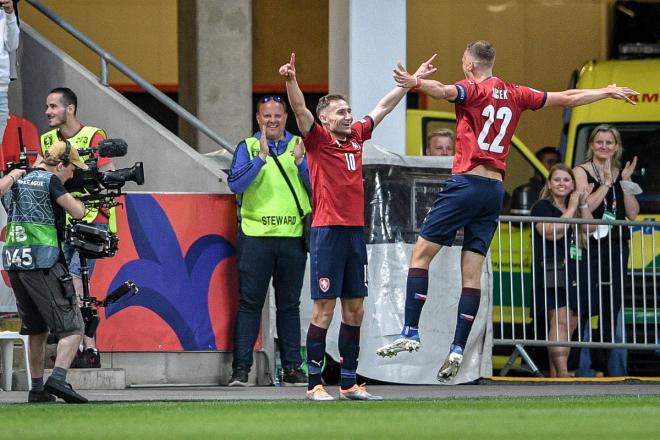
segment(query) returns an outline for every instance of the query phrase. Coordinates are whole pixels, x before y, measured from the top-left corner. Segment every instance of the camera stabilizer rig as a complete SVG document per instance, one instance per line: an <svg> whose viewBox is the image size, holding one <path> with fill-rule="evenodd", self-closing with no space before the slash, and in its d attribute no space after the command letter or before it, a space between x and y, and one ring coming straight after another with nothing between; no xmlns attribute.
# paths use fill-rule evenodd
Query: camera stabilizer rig
<svg viewBox="0 0 660 440"><path fill-rule="evenodd" d="M132 281L128 280L113 291L102 301L90 295L88 258L99 259L113 257L118 249L119 239L115 233L99 229L82 221L73 221L65 228L65 239L79 254L83 292L80 308L85 325L85 335L93 338L100 322L97 309L115 303L126 295L131 296L138 293L139 287ZM78 199L84 203L86 209L94 209L100 211L120 205L115 199L122 195L121 188L130 180L140 185L144 184L143 162L137 162L130 168L102 172L98 170L96 153L102 157L110 157L125 156L127 149L126 143L120 139L109 139L100 142L97 148L78 149L80 156L91 156L86 162L88 170L77 169L72 179L65 184L67 190L84 193Z"/></svg>
<svg viewBox="0 0 660 440"><path fill-rule="evenodd" d="M130 279L108 294L104 300L99 300L89 294L89 267L87 263L87 258L102 258L113 257L117 251L119 240L116 234L98 229L91 225L81 222L74 222L66 227L65 234L66 241L77 250L80 261L80 275L82 280L83 292L80 308L85 324L85 335L93 339L99 325L98 308L107 306L116 302L127 295L131 296L139 293L139 287Z"/></svg>

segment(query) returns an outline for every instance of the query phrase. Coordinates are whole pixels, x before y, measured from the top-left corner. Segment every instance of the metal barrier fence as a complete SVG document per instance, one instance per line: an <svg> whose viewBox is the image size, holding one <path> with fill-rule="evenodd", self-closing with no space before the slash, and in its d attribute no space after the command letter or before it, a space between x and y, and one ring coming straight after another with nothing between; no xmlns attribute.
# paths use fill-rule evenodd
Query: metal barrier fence
<svg viewBox="0 0 660 440"><path fill-rule="evenodd" d="M514 346L514 351L501 373L505 375L519 355L526 362L529 370L540 377L540 372L525 350L525 346L552 346L597 348L660 349L658 274L660 262L660 249L656 243L656 232L660 230L658 221L617 221L508 216L501 216L491 249L494 274L494 308L493 317L494 345ZM533 230L538 227L545 233L545 238L534 237Z"/></svg>

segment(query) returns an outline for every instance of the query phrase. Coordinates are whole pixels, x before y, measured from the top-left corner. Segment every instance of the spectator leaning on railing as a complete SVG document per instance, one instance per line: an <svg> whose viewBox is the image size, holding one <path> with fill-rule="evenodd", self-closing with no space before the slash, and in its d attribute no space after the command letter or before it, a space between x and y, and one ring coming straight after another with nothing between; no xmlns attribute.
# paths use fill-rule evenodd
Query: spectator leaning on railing
<svg viewBox="0 0 660 440"><path fill-rule="evenodd" d="M547 319L547 339L551 341L569 341L577 325L577 302L576 261L584 257L580 245L579 234L575 233L575 225L556 223L536 223L533 232L536 318L544 326ZM550 170L547 182L541 191L540 198L532 208L531 215L535 217L582 218L592 218L586 199L590 192L590 186L585 187L582 191L575 191L575 180L572 170L567 166L561 163L553 166ZM567 365L570 348L561 346L548 346L550 377L569 377ZM546 318L540 312L547 314Z"/></svg>
<svg viewBox="0 0 660 440"><path fill-rule="evenodd" d="M593 185L593 190L587 200L594 219L615 220L635 220L639 212L639 204L635 195L641 193L641 188L630 180L638 162L636 156L622 168L621 159L623 151L620 133L614 126L603 124L594 128L589 137L586 160L574 169L578 189ZM617 330L613 320L618 321L621 304L622 267L626 271L629 253L629 232L627 228L612 227L605 225L591 228L588 241L589 257L580 278L586 282L581 289L583 305L582 310L590 317L598 316L597 326L592 327L592 342L613 342L612 334ZM599 374L606 372L611 376L622 376L627 375L625 352L620 349L613 350L609 357L606 349L591 349L592 368ZM587 294L591 296L590 311L588 301Z"/></svg>

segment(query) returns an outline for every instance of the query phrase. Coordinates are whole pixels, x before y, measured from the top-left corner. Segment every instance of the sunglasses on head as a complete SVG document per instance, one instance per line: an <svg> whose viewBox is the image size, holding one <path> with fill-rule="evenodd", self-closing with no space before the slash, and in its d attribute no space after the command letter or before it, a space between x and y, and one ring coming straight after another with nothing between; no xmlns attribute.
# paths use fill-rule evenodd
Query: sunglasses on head
<svg viewBox="0 0 660 440"><path fill-rule="evenodd" d="M270 101L274 101L280 103L284 102L283 101L282 97L277 95L269 95L262 97L260 101L263 103L266 103Z"/></svg>

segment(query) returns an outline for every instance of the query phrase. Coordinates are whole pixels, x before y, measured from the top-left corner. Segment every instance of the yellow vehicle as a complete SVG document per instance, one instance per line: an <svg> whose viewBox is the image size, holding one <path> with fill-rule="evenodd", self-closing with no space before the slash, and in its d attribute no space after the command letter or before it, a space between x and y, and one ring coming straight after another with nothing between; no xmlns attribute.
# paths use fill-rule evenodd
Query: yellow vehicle
<svg viewBox="0 0 660 440"><path fill-rule="evenodd" d="M647 58L643 59L613 60L586 63L576 77L576 88L600 87L607 84L625 85L639 92L635 106L625 105L613 100L605 100L588 106L578 107L565 112L565 138L561 140L567 164L574 166L583 162L588 146L588 137L593 128L600 124L610 124L616 127L621 134L624 151L622 160L624 164L636 156L638 160L636 170L632 177L645 191L636 197L640 204L640 214L636 220L640 221L645 219L660 220L660 58ZM660 243L660 228L652 226L631 228L631 253L628 265L627 287L625 291L625 304L632 304L631 294L634 294L636 306L642 304L645 298L647 304L660 303L660 296L654 288L660 281L653 273L653 268L660 268L660 246L656 245L653 253L653 243ZM645 353L645 358L636 363L635 358L643 356L642 351L630 361L643 370L657 372L658 357ZM627 327L639 326L645 318L628 306L626 310L625 320ZM647 322L656 322L660 317L651 313L646 316Z"/></svg>
<svg viewBox="0 0 660 440"><path fill-rule="evenodd" d="M564 130L567 135L562 141L562 147L567 164L574 166L579 164L584 160L588 147L588 137L592 129L599 124L611 124L620 131L624 148L623 163L636 156L638 161L633 180L639 184L645 192L637 197L640 203L640 214L636 220L651 219L660 220L660 58L650 59L594 61L585 64L577 76L576 88L586 88L599 87L605 84L616 84L625 85L641 93L636 98L636 105L622 105L618 101L606 100L587 106L577 107L565 112L566 125ZM655 260L655 267L660 267L660 254L654 254L651 250L653 235L656 243L660 242L660 232L656 228L652 235L650 230L644 231L644 253L631 255L628 267L640 273L642 268L651 269ZM636 249L642 249L642 227L633 227L632 238Z"/></svg>
<svg viewBox="0 0 660 440"><path fill-rule="evenodd" d="M605 100L589 105L566 110L565 115L566 124L564 132L568 135L561 141L566 163L572 166L577 165L583 161L586 154L588 137L592 129L599 124L610 124L616 127L621 133L624 150L623 161L631 160L635 155L638 159L637 168L632 179L640 184L645 192L637 197L640 203L641 218L658 218L660 210L660 58L653 59L623 60L612 60L601 62L589 62L581 69L576 79L576 88L600 87L606 84L616 84L625 85L638 91L640 95L636 97L636 105L622 105L619 101ZM649 255L646 264L653 258Z"/></svg>

